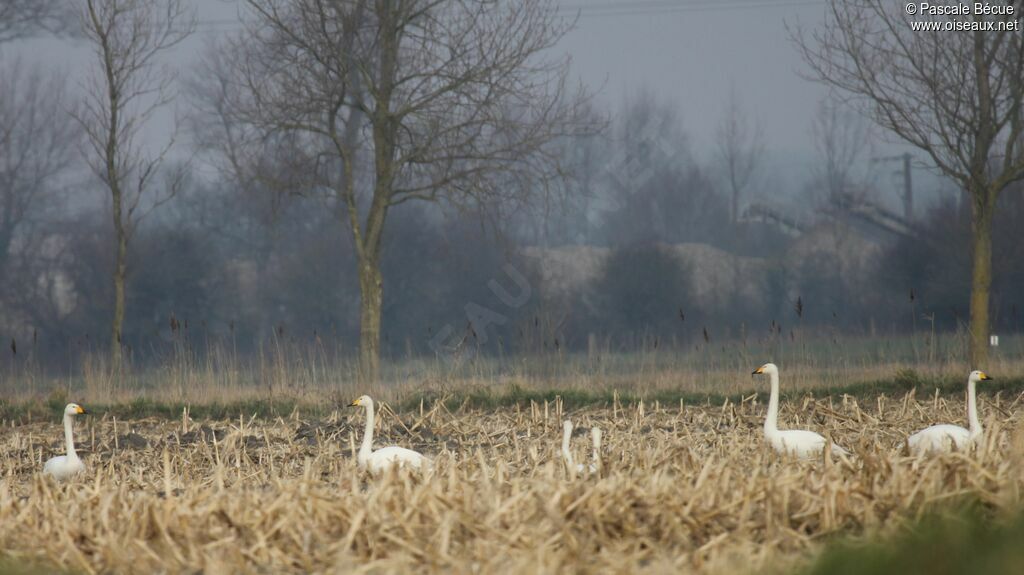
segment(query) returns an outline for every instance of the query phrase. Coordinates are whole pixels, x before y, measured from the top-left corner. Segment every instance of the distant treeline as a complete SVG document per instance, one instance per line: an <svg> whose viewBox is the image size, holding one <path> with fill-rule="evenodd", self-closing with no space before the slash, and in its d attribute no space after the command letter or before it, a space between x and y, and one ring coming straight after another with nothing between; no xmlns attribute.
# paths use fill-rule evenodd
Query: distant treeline
<svg viewBox="0 0 1024 575"><path fill-rule="evenodd" d="M487 353L532 353L593 347L683 346L735 338L788 337L792 330L882 333L955 329L967 321L970 284L969 205L949 200L919 217L912 236L886 236L793 204L788 209L808 222L800 236L788 235L772 224L730 217L729 198L713 163L695 160L671 110L642 97L621 114L608 135L565 144L577 175L563 205L527 206L498 216L440 204L396 206L383 241L383 350L386 357L430 355L468 347ZM248 355L276 342L317 343L353 355L358 344L359 292L350 237L330 204L314 198L256 192L233 181L193 179L186 189L137 230L129 257L128 305L123 338L134 362L146 362L184 346L200 354L214 345ZM1 325L23 357L29 352L42 365L64 365L86 352L104 351L109 335L113 235L102 208L50 211L45 223L11 244L0 285ZM1024 193L1001 195L994 239L993 325L996 332L1020 332L1024 324ZM811 174L807 192L823 203L822 194Z"/></svg>
<svg viewBox="0 0 1024 575"><path fill-rule="evenodd" d="M725 254L740 237L760 238L757 257L735 259L741 267L728 285L715 285L711 304L696 286L711 272L677 255L672 242L698 242L696 237L652 237L609 247L582 284L561 281L559 261L536 257L547 249L481 226L477 219L403 208L392 221L395 249L385 248L384 350L388 356L429 354L466 346L489 352L523 353L585 349L596 340L619 350L644 345L689 345L703 341L788 334L792 329L887 333L954 329L966 320L969 288L968 217L956 204L941 204L920 221L920 236L893 239L862 260L829 248L814 253L800 248L801 239L784 237L762 224L717 222L724 232L714 241ZM351 272L351 247L334 219L309 203L295 202L282 208L265 230L233 202L218 202L219 192L206 189L196 203L208 203L202 218L190 210L175 211L140 232L133 257L125 340L136 362L159 355L186 341L201 353L210 343L227 344L240 353L250 353L267 341L315 342L354 350L358 340L357 283ZM11 331L24 352L33 344L40 356L56 362L84 351L102 350L111 296L106 228L98 215L83 214L65 227L68 254L62 270L74 279L74 289L24 312L37 326L30 333ZM1008 193L1002 200L995 241L994 330L1021 332L1024 307L1024 195ZM825 223L818 234L827 237L835 227ZM10 299L10 307L34 300ZM626 215L609 212L610 221Z"/></svg>

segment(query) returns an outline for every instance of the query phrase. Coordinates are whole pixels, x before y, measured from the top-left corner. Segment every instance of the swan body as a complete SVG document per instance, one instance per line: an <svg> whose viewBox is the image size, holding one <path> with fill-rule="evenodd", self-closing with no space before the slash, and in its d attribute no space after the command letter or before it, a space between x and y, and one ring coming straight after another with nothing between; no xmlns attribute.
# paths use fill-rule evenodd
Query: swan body
<svg viewBox="0 0 1024 575"><path fill-rule="evenodd" d="M592 462L588 465L575 462L570 449L570 442L573 429L573 423L569 420L563 421L563 434L561 452L564 461L570 472L574 471L579 474L589 471L589 473L596 473L600 470L601 464L600 456L601 438L601 432L599 428L595 427L591 428L592 452Z"/></svg>
<svg viewBox="0 0 1024 575"><path fill-rule="evenodd" d="M753 371L753 375L768 374L770 379L771 389L768 411L765 421L764 428L765 437L770 446L777 452L802 458L808 458L816 456L823 452L827 440L819 434L808 430L779 430L777 425L779 405L779 375L777 366L772 363L768 363ZM842 455L849 455L848 451L833 443L831 447L832 452Z"/></svg>
<svg viewBox="0 0 1024 575"><path fill-rule="evenodd" d="M68 479L85 470L85 465L78 456L75 449L73 439L73 419L76 415L88 413L82 407L74 403L70 403L65 407L63 420L66 444L66 455L53 457L44 463L43 474L51 476L58 480Z"/></svg>
<svg viewBox="0 0 1024 575"><path fill-rule="evenodd" d="M954 425L946 424L933 425L912 435L906 440L911 452L917 454L931 453L954 450L966 450L975 444L983 435L983 430L978 417L976 398L976 384L980 381L985 381L994 379L981 371L976 370L971 372L968 379L968 415L969 429Z"/></svg>
<svg viewBox="0 0 1024 575"><path fill-rule="evenodd" d="M974 439L969 430L962 427L950 424L940 424L931 426L910 436L907 441L912 453L927 453L966 449L972 444Z"/></svg>
<svg viewBox="0 0 1024 575"><path fill-rule="evenodd" d="M766 437L772 448L778 452L793 455L802 458L814 457L823 451L826 439L818 433L806 430L778 430L770 434L766 431ZM845 455L849 453L834 443L832 447L833 452Z"/></svg>
<svg viewBox="0 0 1024 575"><path fill-rule="evenodd" d="M403 467L418 471L428 469L431 465L431 460L419 452L398 446L389 446L374 451L372 447L374 424L374 402L369 396L364 395L352 402L349 407L363 406L366 410L366 420L365 429L361 446L357 456L357 464L360 469L367 470L374 475L379 475L395 467Z"/></svg>

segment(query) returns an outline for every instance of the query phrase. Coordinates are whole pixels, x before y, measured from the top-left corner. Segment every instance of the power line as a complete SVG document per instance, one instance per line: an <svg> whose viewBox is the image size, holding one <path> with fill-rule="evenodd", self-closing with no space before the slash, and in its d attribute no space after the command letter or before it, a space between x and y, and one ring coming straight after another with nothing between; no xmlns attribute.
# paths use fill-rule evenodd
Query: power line
<svg viewBox="0 0 1024 575"><path fill-rule="evenodd" d="M558 5L555 11L559 16L577 16L584 18L652 15L693 12L718 12L820 5L824 5L824 0L766 0L762 1L744 0L723 0L715 1L699 0L688 2L683 2L668 0L639 0L632 2L614 1L586 4L570 4ZM198 23L199 28L218 28L228 30L241 29L241 21L233 19L215 19Z"/></svg>
<svg viewBox="0 0 1024 575"><path fill-rule="evenodd" d="M707 12L722 12L742 10L755 10L761 8L777 8L802 6L823 5L821 1L811 0L786 0L743 4L722 4L718 3L696 4L688 6L668 7L662 9L642 10L630 10L595 12L590 12L583 10L578 13L581 18L591 18L652 15ZM574 15L578 12L561 11L557 14L564 16Z"/></svg>
<svg viewBox="0 0 1024 575"><path fill-rule="evenodd" d="M633 2L608 2L584 4L561 5L556 9L562 13L570 12L574 13L578 12L585 16L629 15L658 14L681 12L689 12L747 10L795 6L814 5L824 5L824 0L767 0L763 1L745 0L724 0L716 1L700 0L689 2L682 2L667 0L640 0Z"/></svg>

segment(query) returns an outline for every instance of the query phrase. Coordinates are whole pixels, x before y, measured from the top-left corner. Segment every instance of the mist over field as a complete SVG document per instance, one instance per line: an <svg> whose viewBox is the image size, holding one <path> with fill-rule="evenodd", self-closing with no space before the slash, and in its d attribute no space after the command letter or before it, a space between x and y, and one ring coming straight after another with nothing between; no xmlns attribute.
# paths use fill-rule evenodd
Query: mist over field
<svg viewBox="0 0 1024 575"><path fill-rule="evenodd" d="M824 2L761 6L622 3L554 7L555 20L570 27L534 58L567 62L563 100L575 98L573 125L543 142L545 157L560 177L487 185L516 187L515 192L465 196L440 190L430 201L402 202L387 214L378 255L383 288L380 312L380 349L385 358L433 355L464 340L484 353L531 353L548 348L633 350L654 341L675 348L800 332L892 336L923 328L949 333L967 325L970 287L970 202L925 156L876 126L854 104L811 81L790 37L797 26L812 26L825 16ZM167 150L130 224L131 240L125 255L125 305L121 341L133 362L149 363L186 336L198 350L216 342L251 355L281 336L299 342L323 342L343 354L355 354L360 335L358 255L340 197L322 184L303 177L283 154L299 141L268 142L267 125L246 133L242 115L217 105L217 79L230 86L227 55L258 16L246 2L183 3L194 32L155 57L166 102L138 127L133 144L147 160ZM4 145L3 283L0 287L0 326L42 366L68 366L109 346L117 243L102 172L95 172L84 128L65 114L89 103L88 87L97 78L87 37L71 32L25 34L2 45L4 117L14 122ZM1001 194L993 229L992 333L1009 335L1022 330L1024 258L1018 232L1024 212L1022 193ZM505 306L491 282L513 293L528 285L524 300ZM356 186L357 208L365 218L370 188ZM156 102L147 95L127 108L141 114ZM279 162L272 178L257 173L268 162ZM773 77L744 56L757 53Z"/></svg>
<svg viewBox="0 0 1024 575"><path fill-rule="evenodd" d="M970 4L968 13L876 0L0 0L0 573L72 572L251 573L404 572L557 573L1019 573L1024 477L1024 48L1018 3Z"/></svg>

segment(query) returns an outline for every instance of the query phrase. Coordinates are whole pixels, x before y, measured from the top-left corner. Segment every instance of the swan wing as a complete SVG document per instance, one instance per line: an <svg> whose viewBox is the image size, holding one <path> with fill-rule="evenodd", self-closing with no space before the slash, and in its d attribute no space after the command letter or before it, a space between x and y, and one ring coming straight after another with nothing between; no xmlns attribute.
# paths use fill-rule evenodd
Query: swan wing
<svg viewBox="0 0 1024 575"><path fill-rule="evenodd" d="M44 473L52 475L56 475L57 472L66 466L67 456L62 455L53 457L46 461L44 465Z"/></svg>
<svg viewBox="0 0 1024 575"><path fill-rule="evenodd" d="M72 459L65 455L60 456L56 456L46 461L44 465L43 472L59 480L68 478L84 470L84 465L80 459L76 458Z"/></svg>
<svg viewBox="0 0 1024 575"><path fill-rule="evenodd" d="M802 457L806 457L816 455L822 451L826 441L824 437L814 432L806 430L786 430L780 432L774 446L778 451Z"/></svg>
<svg viewBox="0 0 1024 575"><path fill-rule="evenodd" d="M948 424L941 424L929 427L910 436L907 441L912 451L920 453L925 452L948 451L955 447L957 449L964 449L970 444L970 431L960 426Z"/></svg>
<svg viewBox="0 0 1024 575"><path fill-rule="evenodd" d="M390 468L391 466L396 465L418 470L425 466L429 466L430 460L425 456L418 452L405 448L397 446L388 446L372 452L368 462L371 469L375 472L380 472Z"/></svg>

